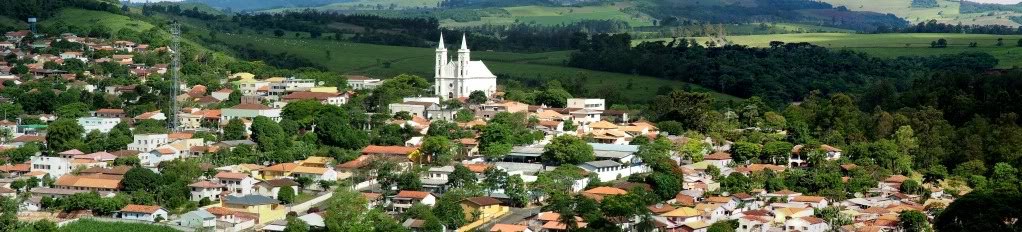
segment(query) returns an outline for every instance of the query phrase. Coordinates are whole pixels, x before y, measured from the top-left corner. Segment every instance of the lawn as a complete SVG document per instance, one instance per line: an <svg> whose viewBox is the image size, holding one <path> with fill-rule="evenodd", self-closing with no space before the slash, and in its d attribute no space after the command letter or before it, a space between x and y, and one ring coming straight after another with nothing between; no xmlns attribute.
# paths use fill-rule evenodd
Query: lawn
<svg viewBox="0 0 1022 232"><path fill-rule="evenodd" d="M58 229L59 232L133 232L137 231L154 232L177 232L179 231L167 226L138 223L110 222L104 222L86 219L83 219L63 226Z"/></svg>
<svg viewBox="0 0 1022 232"><path fill-rule="evenodd" d="M882 57L893 57L915 55L921 56L959 53L966 52L986 52L1000 60L999 67L1006 68L1016 66L1022 66L1022 48L1017 46L1018 39L1022 39L1022 35L953 34L939 33L913 33L879 34L820 33L806 33L802 34L787 34L730 36L726 37L734 43L758 47L767 47L771 41L780 41L789 43L798 42L807 42L826 47L838 49L846 49L865 52ZM930 42L944 37L948 42L949 48L930 48ZM998 38L1003 38L1004 46L996 46ZM977 47L968 47L971 42L979 43ZM701 41L706 39L698 37L694 39Z"/></svg>
<svg viewBox="0 0 1022 232"><path fill-rule="evenodd" d="M70 25L75 25L81 27L88 28L94 25L101 25L111 29L111 33L115 33L121 29L126 28L137 31L143 31L151 28L154 26L144 21L133 19L127 16L119 15L107 12L87 10L71 8L67 8L62 10L53 17L45 20L40 23L44 26L49 26L58 21L62 21Z"/></svg>
<svg viewBox="0 0 1022 232"><path fill-rule="evenodd" d="M333 71L349 74L357 74L384 78L391 77L404 73L419 75L428 78L432 77L434 49L424 48L389 46L342 42L330 40L281 38L252 35L235 35L218 36L222 42L256 48L275 53L287 52L305 58L322 65ZM684 82L667 80L644 76L604 72L566 67L562 64L571 52L565 51L529 54L485 51L476 51L472 53L472 59L486 61L492 72L498 75L505 74L520 77L545 79L576 76L581 74L589 77L590 82L586 86L594 92L605 91L609 89L625 91L624 97L634 102L643 102L653 96L658 88L662 86L682 87ZM731 96L714 93L717 97L727 100L738 99ZM706 88L692 85L694 91L710 92ZM632 89L625 89L631 79ZM454 57L453 50L448 53ZM327 50L331 58L327 59Z"/></svg>
<svg viewBox="0 0 1022 232"><path fill-rule="evenodd" d="M295 199L294 203L297 204L303 203L319 196L303 191L301 191L295 198Z"/></svg>

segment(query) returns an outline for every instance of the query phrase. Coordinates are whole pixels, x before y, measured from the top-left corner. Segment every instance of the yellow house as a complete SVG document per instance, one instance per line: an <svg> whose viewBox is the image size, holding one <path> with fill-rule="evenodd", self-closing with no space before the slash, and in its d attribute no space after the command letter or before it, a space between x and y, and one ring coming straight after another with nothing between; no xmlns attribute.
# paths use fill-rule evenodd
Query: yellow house
<svg viewBox="0 0 1022 232"><path fill-rule="evenodd" d="M288 211L286 206L280 204L278 200L268 197L260 195L253 195L237 196L229 195L224 198L221 204L222 207L235 211L251 213L258 215L258 219L257 223L266 223L277 220L284 219Z"/></svg>
<svg viewBox="0 0 1022 232"><path fill-rule="evenodd" d="M333 161L333 158L317 156L311 156L306 159L302 161L299 162L300 166L307 167L312 167L325 168L329 166Z"/></svg>
<svg viewBox="0 0 1022 232"><path fill-rule="evenodd" d="M298 167L298 164L292 163L281 163L261 169L259 171L258 179L265 180L270 180L282 178L286 177L291 176L293 170Z"/></svg>
<svg viewBox="0 0 1022 232"><path fill-rule="evenodd" d="M491 197L471 197L461 201L460 204L465 214L465 219L472 221L474 221L462 227L457 229L457 231L472 231L482 225L509 212L509 207L500 205L500 201Z"/></svg>
<svg viewBox="0 0 1022 232"><path fill-rule="evenodd" d="M236 73L230 76L229 75L229 79L236 79L234 78L241 79L252 79L256 76L255 75L250 73L244 72L239 72L241 73Z"/></svg>
<svg viewBox="0 0 1022 232"><path fill-rule="evenodd" d="M332 93L338 93L339 91L337 87L314 87L310 89L309 92L313 92Z"/></svg>

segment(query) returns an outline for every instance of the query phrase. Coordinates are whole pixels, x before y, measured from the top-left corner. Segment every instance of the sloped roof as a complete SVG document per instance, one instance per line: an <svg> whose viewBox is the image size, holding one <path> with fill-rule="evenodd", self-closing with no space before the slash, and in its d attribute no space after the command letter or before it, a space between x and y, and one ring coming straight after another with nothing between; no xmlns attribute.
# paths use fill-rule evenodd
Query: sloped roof
<svg viewBox="0 0 1022 232"><path fill-rule="evenodd" d="M428 196L432 194L428 192L416 191L401 190L395 197L401 198L422 199L426 198Z"/></svg>
<svg viewBox="0 0 1022 232"><path fill-rule="evenodd" d="M243 179L249 177L249 175L244 173L224 172L220 172L215 175L215 178L224 179Z"/></svg>
<svg viewBox="0 0 1022 232"><path fill-rule="evenodd" d="M600 186L602 187L598 187L584 191L586 193L601 195L620 195L627 194L627 191L619 188Z"/></svg>
<svg viewBox="0 0 1022 232"><path fill-rule="evenodd" d="M222 184L203 180L205 181L199 181L188 185L189 187L206 188L216 188L225 187Z"/></svg>
<svg viewBox="0 0 1022 232"><path fill-rule="evenodd" d="M127 212L144 213L151 214L161 209L161 207L156 205L152 206L148 205L143 205L129 204L124 207L119 211L123 212Z"/></svg>
<svg viewBox="0 0 1022 232"><path fill-rule="evenodd" d="M230 108L231 109L255 110L264 110L273 109L270 107L262 104L248 103L242 103Z"/></svg>
<svg viewBox="0 0 1022 232"><path fill-rule="evenodd" d="M482 196L484 197L470 197L463 200L463 202L467 202L478 206L482 206L499 205L501 202L495 198Z"/></svg>
<svg viewBox="0 0 1022 232"><path fill-rule="evenodd" d="M364 154L387 154L406 155L418 149L414 147L394 146L384 146L370 145L363 149L362 152Z"/></svg>
<svg viewBox="0 0 1022 232"><path fill-rule="evenodd" d="M713 153L704 157L705 160L727 160L732 159L730 154L726 152L719 151L714 153Z"/></svg>
<svg viewBox="0 0 1022 232"><path fill-rule="evenodd" d="M225 203L231 204L246 205L259 205L276 204L280 202L275 199L268 197L260 195L253 195L237 196L229 195L224 199Z"/></svg>
<svg viewBox="0 0 1022 232"><path fill-rule="evenodd" d="M701 215L701 212L700 212L693 208L689 207L681 207L666 213L660 215L666 217L692 217Z"/></svg>
<svg viewBox="0 0 1022 232"><path fill-rule="evenodd" d="M299 184L293 180L286 178L282 178L280 179L268 180L260 182L259 185L261 185L273 187L285 187L298 186Z"/></svg>

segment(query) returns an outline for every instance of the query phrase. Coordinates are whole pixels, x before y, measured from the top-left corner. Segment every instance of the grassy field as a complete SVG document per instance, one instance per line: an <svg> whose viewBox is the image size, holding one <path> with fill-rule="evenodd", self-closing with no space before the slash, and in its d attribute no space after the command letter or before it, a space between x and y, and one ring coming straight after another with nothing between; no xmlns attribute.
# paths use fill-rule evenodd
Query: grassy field
<svg viewBox="0 0 1022 232"><path fill-rule="evenodd" d="M177 232L178 230L165 226L136 223L110 222L103 222L87 219L83 219L63 226L58 229L59 232L131 232L135 231L158 232Z"/></svg>
<svg viewBox="0 0 1022 232"><path fill-rule="evenodd" d="M76 25L81 27L88 28L94 25L102 25L111 29L111 33L115 33L121 29L126 28L137 31L141 31L149 29L153 27L153 25L143 21L133 19L127 16L119 15L107 12L68 8L62 10L53 17L42 21L41 24L44 26L49 26L58 21L62 21L70 25Z"/></svg>
<svg viewBox="0 0 1022 232"><path fill-rule="evenodd" d="M287 52L310 60L337 72L386 78L405 73L428 77L432 76L434 49L427 48L402 47L341 42L329 40L278 38L254 35L219 35L222 42L265 50L275 53ZM528 54L482 51L472 52L472 60L484 60L494 74L506 74L526 78L544 79L576 76L581 74L589 77L590 82L586 86L594 91L603 91L607 89L621 89L631 80L634 90L622 95L633 101L643 101L653 96L660 86L670 86L681 87L686 83L643 76L593 71L562 66L570 51ZM719 99L732 100L737 99L731 96L714 93ZM699 86L692 86L695 91L712 92ZM327 51L331 53L327 59Z"/></svg>
<svg viewBox="0 0 1022 232"><path fill-rule="evenodd" d="M894 14L913 23L928 21L932 19L941 22L952 24L978 24L987 25L991 24L1015 26L1019 26L1019 24L1008 19L1008 16L1018 16L1022 14L1010 12L995 12L991 15L980 13L960 14L959 9L960 3L956 0L937 0L939 7L931 8L912 8L911 5L912 0L821 0L836 6L844 6L853 11L869 11Z"/></svg>
<svg viewBox="0 0 1022 232"><path fill-rule="evenodd" d="M310 9L327 10L375 10L381 7L384 9L391 9L392 5L396 9L436 8L441 0L354 0L349 2L333 3L325 6L313 7ZM279 9L266 10L266 12L276 12L292 10L302 10L308 8L277 8Z"/></svg>
<svg viewBox="0 0 1022 232"><path fill-rule="evenodd" d="M443 26L448 27L454 27L477 26L486 24L497 25L519 23L531 23L543 25L554 25L567 24L585 20L618 20L627 22L631 26L652 26L652 19L643 15L635 15L624 12L626 8L633 6L629 3L625 2L617 2L619 3L597 6L568 7L536 6L528 6L506 7L501 9L507 12L510 16L484 16L481 20L466 22L456 22L452 20L446 20L442 21Z"/></svg>
<svg viewBox="0 0 1022 232"><path fill-rule="evenodd" d="M917 33L889 34L859 34L837 33L806 33L804 34L789 34L730 36L726 38L734 43L758 47L767 47L771 41L780 41L789 43L800 42L807 42L826 47L838 49L846 49L865 52L881 57L916 56L922 56L968 52L986 52L1000 60L999 67L1006 68L1016 66L1022 66L1022 47L1017 46L1018 39L1022 39L1022 35L991 35L969 34ZM944 37L950 45L946 48L930 48L930 42ZM996 46L998 38L1003 38L1004 46ZM978 43L978 47L969 47L968 44L974 42ZM696 40L703 41L707 38L697 37ZM642 40L636 42L647 41L653 40Z"/></svg>

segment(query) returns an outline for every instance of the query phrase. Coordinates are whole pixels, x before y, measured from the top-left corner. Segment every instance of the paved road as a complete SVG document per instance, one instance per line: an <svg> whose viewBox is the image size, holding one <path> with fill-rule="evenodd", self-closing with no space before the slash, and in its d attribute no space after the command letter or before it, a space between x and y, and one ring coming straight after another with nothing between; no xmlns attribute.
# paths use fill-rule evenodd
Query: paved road
<svg viewBox="0 0 1022 232"><path fill-rule="evenodd" d="M507 214L500 218L480 227L484 231L489 231L494 224L513 224L538 214L538 213L542 211L540 207L535 207L531 208L511 208L511 213Z"/></svg>

